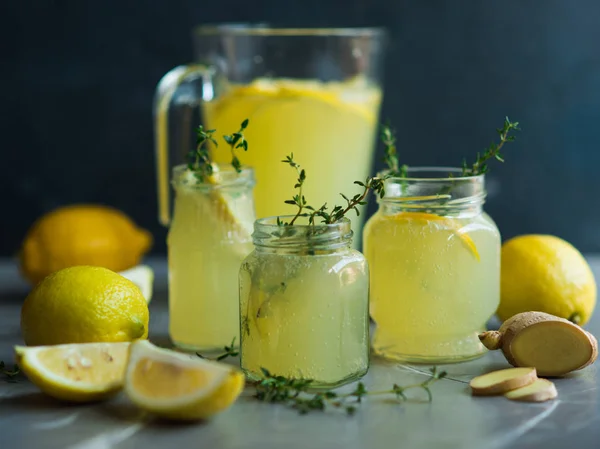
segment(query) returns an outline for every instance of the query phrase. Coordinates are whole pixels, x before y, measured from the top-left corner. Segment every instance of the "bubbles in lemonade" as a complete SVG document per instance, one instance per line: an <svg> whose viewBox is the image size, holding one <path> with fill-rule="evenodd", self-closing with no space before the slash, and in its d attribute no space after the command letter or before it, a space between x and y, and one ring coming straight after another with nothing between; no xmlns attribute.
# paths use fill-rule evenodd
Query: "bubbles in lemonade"
<svg viewBox="0 0 600 449"><path fill-rule="evenodd" d="M369 263L371 276L371 315L376 324L373 346L376 352L388 358L419 362L455 361L476 357L485 351L476 334L484 329L487 321L494 313L499 303L500 237L494 222L485 213L469 217L446 217L428 213L404 212L388 215L378 211L365 226L365 254Z"/></svg>
<svg viewBox="0 0 600 449"><path fill-rule="evenodd" d="M255 218L250 184L234 187L227 187L216 190L206 186L180 182L183 177L174 181L176 195L174 215L168 235L169 296L170 336L176 346L187 350L222 351L223 347L230 344L234 336L239 344L239 309L238 272L242 261L252 250L251 230Z"/></svg>
<svg viewBox="0 0 600 449"><path fill-rule="evenodd" d="M240 271L240 304L242 341L241 354L241 367L250 377L261 378L261 367L268 369L273 374L314 379L313 386L330 386L342 384L362 376L368 368L368 279L367 266L363 255L349 248L329 255L297 255L253 253L246 259Z"/></svg>

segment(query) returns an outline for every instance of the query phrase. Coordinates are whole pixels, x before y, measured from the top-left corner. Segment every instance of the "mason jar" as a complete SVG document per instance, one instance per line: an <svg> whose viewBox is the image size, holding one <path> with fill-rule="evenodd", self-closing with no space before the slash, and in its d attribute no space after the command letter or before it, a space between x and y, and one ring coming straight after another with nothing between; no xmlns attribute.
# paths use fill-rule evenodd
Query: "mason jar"
<svg viewBox="0 0 600 449"><path fill-rule="evenodd" d="M239 174L229 165L220 165L214 175L209 179L213 182L201 182L186 166L182 165L174 168L172 182L175 192L174 214L167 237L169 277L169 332L174 345L184 350L210 352L223 350L224 345L230 345L234 337L239 345L239 299L237 282L239 269L242 261L253 250L251 235L255 218L253 195L254 177L252 168L245 168Z"/></svg>
<svg viewBox="0 0 600 449"><path fill-rule="evenodd" d="M390 359L420 363L458 362L478 357L486 351L478 338L478 333L485 329L486 322L496 311L500 297L500 234L494 222L483 210L486 195L484 175L461 177L461 169L417 167L408 170L408 178L389 178L385 184L385 197L379 200L379 209L366 224L363 237L366 257L370 267L371 300L370 313L376 325L372 344L375 353Z"/></svg>
<svg viewBox="0 0 600 449"><path fill-rule="evenodd" d="M333 387L357 380L367 372L369 364L369 339L368 314L369 292L368 265L363 255L351 247L353 234L349 220L345 218L335 224L311 225L305 221L289 226L278 225L277 217L256 220L253 233L254 250L244 261L240 269L241 367L249 379L257 380L263 376L262 367L275 375L298 378L313 379L312 387ZM285 222L293 217L279 217Z"/></svg>

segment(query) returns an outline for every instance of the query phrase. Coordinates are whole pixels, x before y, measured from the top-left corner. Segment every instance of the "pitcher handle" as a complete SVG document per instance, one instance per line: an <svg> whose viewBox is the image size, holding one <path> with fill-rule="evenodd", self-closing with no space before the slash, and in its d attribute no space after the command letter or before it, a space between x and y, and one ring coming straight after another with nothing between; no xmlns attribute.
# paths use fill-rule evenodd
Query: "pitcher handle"
<svg viewBox="0 0 600 449"><path fill-rule="evenodd" d="M180 120L182 128L175 132L169 131L169 113L173 110L182 110L191 106L199 106L201 101L210 101L214 95L213 83L214 69L209 66L197 64L189 64L176 67L163 76L157 86L153 105L155 136L155 150L157 177L158 217L161 224L166 226L170 223L171 213L170 207L171 195L169 182L170 176L170 168L179 161L171 161L172 155L170 150L176 150L186 154L190 149L186 137L191 135L192 126L191 121ZM181 158L183 162L183 153Z"/></svg>

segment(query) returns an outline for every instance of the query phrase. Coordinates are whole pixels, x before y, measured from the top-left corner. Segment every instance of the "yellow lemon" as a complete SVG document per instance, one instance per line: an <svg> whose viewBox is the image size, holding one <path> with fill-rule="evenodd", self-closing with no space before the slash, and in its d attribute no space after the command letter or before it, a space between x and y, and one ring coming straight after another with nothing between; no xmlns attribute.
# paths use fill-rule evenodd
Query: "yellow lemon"
<svg viewBox="0 0 600 449"><path fill-rule="evenodd" d="M229 407L237 398L243 389L245 383L243 374L229 365L204 360L194 355L188 355L157 347L146 341L131 343L129 361L126 372L124 390L131 401L141 408L164 418L183 420L205 419Z"/></svg>
<svg viewBox="0 0 600 449"><path fill-rule="evenodd" d="M581 325L585 324L591 316L596 302L596 283L590 267L579 251L566 241L550 235L523 235L509 240L503 244L501 255L501 300L497 313L499 317L503 321L518 313L530 311L544 312L567 319Z"/></svg>
<svg viewBox="0 0 600 449"><path fill-rule="evenodd" d="M21 346L15 347L17 362L23 372L30 380L34 384L45 393L57 399L78 402L94 401L109 398L118 392L122 386L127 360L129 343L89 343L51 346L25 347Z"/></svg>
<svg viewBox="0 0 600 449"><path fill-rule="evenodd" d="M90 265L104 267L114 271L123 271L138 265L142 257L152 246L152 237L148 231L138 228L124 213L109 207L94 205L74 205L57 209L41 217L29 230L24 240L20 256L22 274L31 282L35 284L51 273L63 268L80 265Z"/></svg>
<svg viewBox="0 0 600 449"><path fill-rule="evenodd" d="M21 313L21 328L24 341L28 346L96 342L116 342L129 341L147 337L149 318L149 313L146 301L139 288L131 281L116 273L101 267L78 266L60 270L47 277L35 287L25 300Z"/></svg>

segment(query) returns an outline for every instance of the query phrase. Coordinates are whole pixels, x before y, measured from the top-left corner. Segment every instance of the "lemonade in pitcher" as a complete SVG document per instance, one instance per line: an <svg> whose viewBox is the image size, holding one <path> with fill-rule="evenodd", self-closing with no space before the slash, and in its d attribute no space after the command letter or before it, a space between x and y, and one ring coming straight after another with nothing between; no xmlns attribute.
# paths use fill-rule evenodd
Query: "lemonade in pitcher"
<svg viewBox="0 0 600 449"><path fill-rule="evenodd" d="M316 202L332 204L339 200L340 189L350 186L356 180L364 180L371 171L371 151L378 125L377 121L382 92L357 79L351 81L323 83L314 81L264 79L254 81L248 85L235 87L215 100L202 104L208 127L220 129L230 129L246 117L250 118L252 125L247 132L248 139L253 142L255 151L247 154L246 161L255 168L258 181L255 190L257 217L265 217L277 215L285 211L284 200L290 196L292 189L286 181L290 176L280 166L280 161L289 153L302 160L312 182L307 183L305 194ZM350 218L354 231L359 229L363 218L354 214ZM224 161L225 155L221 153L215 157L219 161Z"/></svg>

